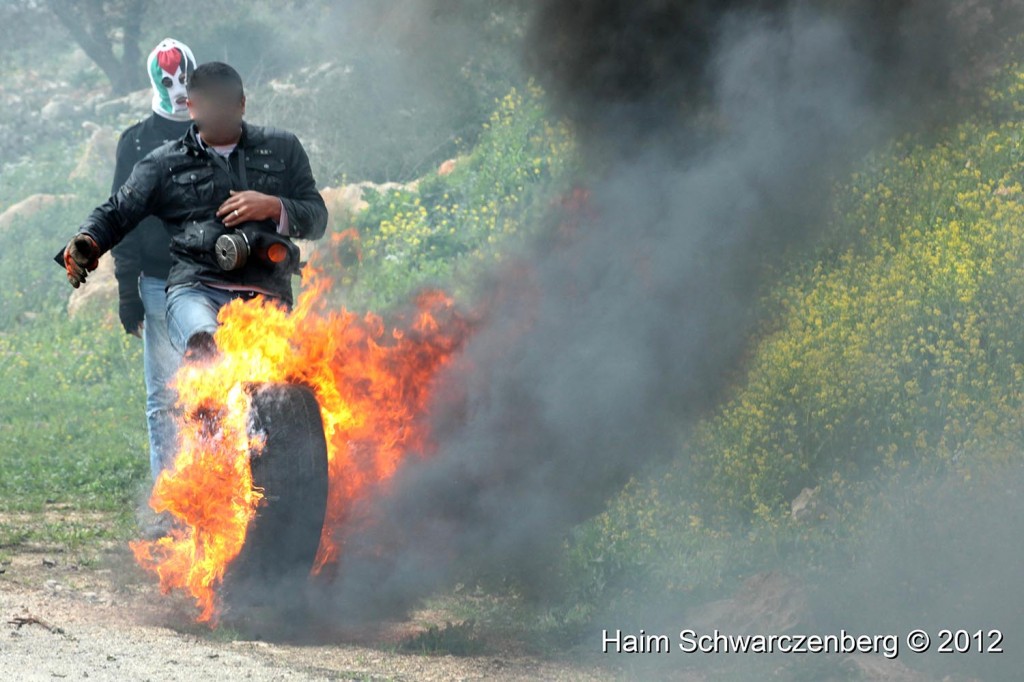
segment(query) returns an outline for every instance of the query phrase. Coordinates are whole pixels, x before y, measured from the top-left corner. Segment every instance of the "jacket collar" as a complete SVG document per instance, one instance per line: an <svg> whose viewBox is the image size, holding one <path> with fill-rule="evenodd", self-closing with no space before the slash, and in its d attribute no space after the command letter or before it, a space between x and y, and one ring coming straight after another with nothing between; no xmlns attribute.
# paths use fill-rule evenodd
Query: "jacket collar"
<svg viewBox="0 0 1024 682"><path fill-rule="evenodd" d="M263 142L262 128L248 124L244 119L241 124L242 132L237 145L248 149ZM183 138L184 145L194 153L204 154L208 153L198 138L198 129L194 120L189 126Z"/></svg>

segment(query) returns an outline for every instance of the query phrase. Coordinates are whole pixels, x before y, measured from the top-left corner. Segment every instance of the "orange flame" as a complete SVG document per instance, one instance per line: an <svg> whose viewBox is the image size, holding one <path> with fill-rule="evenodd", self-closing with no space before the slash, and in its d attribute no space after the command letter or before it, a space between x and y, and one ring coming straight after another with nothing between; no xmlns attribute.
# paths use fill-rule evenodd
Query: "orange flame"
<svg viewBox="0 0 1024 682"><path fill-rule="evenodd" d="M207 365L183 365L176 378L181 413L179 450L173 466L159 475L149 502L156 512L170 511L179 526L168 536L155 541L136 541L130 545L138 563L158 575L162 592L180 589L191 595L199 609L198 621L216 623L219 606L216 593L227 568L245 544L246 531L262 499L262 491L253 488L249 456L259 453L263 442L248 431L249 396L244 387L252 383L299 382L312 387L320 406L328 449L328 507L313 573L338 560L348 511L355 500L395 474L408 452L430 452L430 440L424 417L430 399L432 378L455 355L467 337L471 326L453 308L452 300L442 292L428 291L417 297L415 316L399 323L388 333L382 318L371 313L361 317L346 310L327 311L324 296L331 281L310 266L302 273L306 286L291 313L264 299L231 302L221 310L215 339L221 354Z"/></svg>

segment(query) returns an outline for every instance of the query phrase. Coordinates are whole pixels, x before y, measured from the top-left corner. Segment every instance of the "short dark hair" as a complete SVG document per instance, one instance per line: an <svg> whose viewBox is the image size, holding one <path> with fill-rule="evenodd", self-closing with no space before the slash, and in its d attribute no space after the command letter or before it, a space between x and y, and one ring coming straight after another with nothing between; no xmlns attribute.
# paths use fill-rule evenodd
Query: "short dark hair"
<svg viewBox="0 0 1024 682"><path fill-rule="evenodd" d="M198 66L187 80L186 89L189 94L196 91L209 91L216 90L237 92L240 100L244 95L242 80L240 74L231 66L222 62L214 61L204 63Z"/></svg>

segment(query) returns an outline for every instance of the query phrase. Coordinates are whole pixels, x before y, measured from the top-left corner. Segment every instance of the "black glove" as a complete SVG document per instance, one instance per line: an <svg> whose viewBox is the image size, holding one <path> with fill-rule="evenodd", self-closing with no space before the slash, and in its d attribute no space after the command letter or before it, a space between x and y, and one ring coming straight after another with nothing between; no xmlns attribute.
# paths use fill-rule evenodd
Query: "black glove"
<svg viewBox="0 0 1024 682"><path fill-rule="evenodd" d="M121 297L119 300L119 315L120 321L124 328L126 333L138 336L140 327L144 320L145 312L141 299L137 296L133 297Z"/></svg>
<svg viewBox="0 0 1024 682"><path fill-rule="evenodd" d="M100 255L100 250L95 240L87 234L79 233L72 238L67 245L64 252L64 262L69 283L76 289L85 281L89 272L95 270L98 266L98 259Z"/></svg>

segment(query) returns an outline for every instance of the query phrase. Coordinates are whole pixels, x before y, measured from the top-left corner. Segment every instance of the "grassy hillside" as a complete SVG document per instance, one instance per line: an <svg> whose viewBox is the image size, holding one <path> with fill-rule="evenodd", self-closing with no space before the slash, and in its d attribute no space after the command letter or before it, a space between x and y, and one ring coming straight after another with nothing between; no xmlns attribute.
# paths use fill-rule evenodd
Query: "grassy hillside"
<svg viewBox="0 0 1024 682"><path fill-rule="evenodd" d="M66 182L85 141L56 140L33 157L6 170L0 196L0 211L34 193L72 193L69 201L48 206L0 232L4 247L0 281L0 512L36 511L55 504L79 511L115 510L130 513L149 476L140 341L123 333L112 305L107 311L90 308L72 321L65 308L71 291L61 270L50 260L92 207L104 199L106 187L86 181ZM418 191L395 191L369 196L370 207L354 224L360 235L362 262L344 273L345 286L336 290L337 301L358 309L384 310L405 302L411 290L428 283L466 281L474 269L499 257L503 244L520 232L535 206L542 206L551 192L557 191L572 142L565 128L547 121L538 91L531 88L524 92L514 90L494 103L495 111L482 129L478 145L465 151L454 171L444 176L432 173L421 180ZM27 539L63 541L65 532L56 527L1 526L0 545Z"/></svg>
<svg viewBox="0 0 1024 682"><path fill-rule="evenodd" d="M6 168L0 196L0 211L34 193L71 194L70 200L49 205L0 229L3 252L0 270L0 514L0 547L38 541L76 547L119 531L78 516L81 512L114 511L125 527L130 522L135 499L148 475L141 342L122 333L115 310L90 310L71 321L65 310L70 290L62 270L49 260L92 207L104 198L104 188L86 181L66 182L80 150L59 139L40 147L34 158ZM16 512L36 512L59 508L63 519L46 523L16 522Z"/></svg>
<svg viewBox="0 0 1024 682"><path fill-rule="evenodd" d="M983 521L987 491L976 482L992 483L1019 466L1024 412L1020 387L1024 372L1024 127L1019 117L1024 71L1013 67L1003 74L987 105L971 120L926 139L904 138L868 157L835 191L831 223L821 226L827 237L813 258L794 263L763 302L771 314L755 339L747 373L719 409L684 438L671 465L631 483L599 516L578 528L567 544L563 572L569 597L561 618L585 620L592 614L661 601L683 607L722 597L755 572L779 568L809 576L837 562L862 562L865 543L878 541L879 527L904 516L932 524L898 532L917 547L955 547ZM804 490L814 502L808 515L793 514L792 504ZM965 493L957 505L932 501L950 497L948 488Z"/></svg>
<svg viewBox="0 0 1024 682"><path fill-rule="evenodd" d="M564 603L544 615L552 629L573 629L605 610L653 601L692 604L720 597L748 575L787 562L790 571L810 574L838 556L853 557L868 537L878 513L902 514L886 495L897 485L918 492L934 481L953 481L966 488L1019 462L1024 370L1024 122L1019 121L1024 69L1008 68L973 119L928 138L904 138L866 158L834 191L831 221L821 226L824 242L811 258L791 263L765 298L766 321L754 339L746 374L715 413L684 436L670 465L632 482L600 515L574 530L559 570L565 582ZM140 343L122 333L110 310L69 321L63 312L68 290L61 271L45 262L101 194L102 187L76 187L77 198L7 230L0 280L0 511L33 510L60 502L84 511L123 508L146 478ZM564 187L573 158L571 134L547 115L541 93L530 87L502 98L473 148L465 150L451 174L429 173L416 188L371 195L368 209L354 219L363 260L347 270L337 300L356 309L388 309L424 283L446 283L468 299L473 275L511 250ZM71 166L60 149L44 147L31 165L6 173L0 208L34 191L53 191L49 178L66 176ZM813 497L811 513L798 518L790 506L803 493ZM0 545L19 540L19 530L0 531Z"/></svg>

